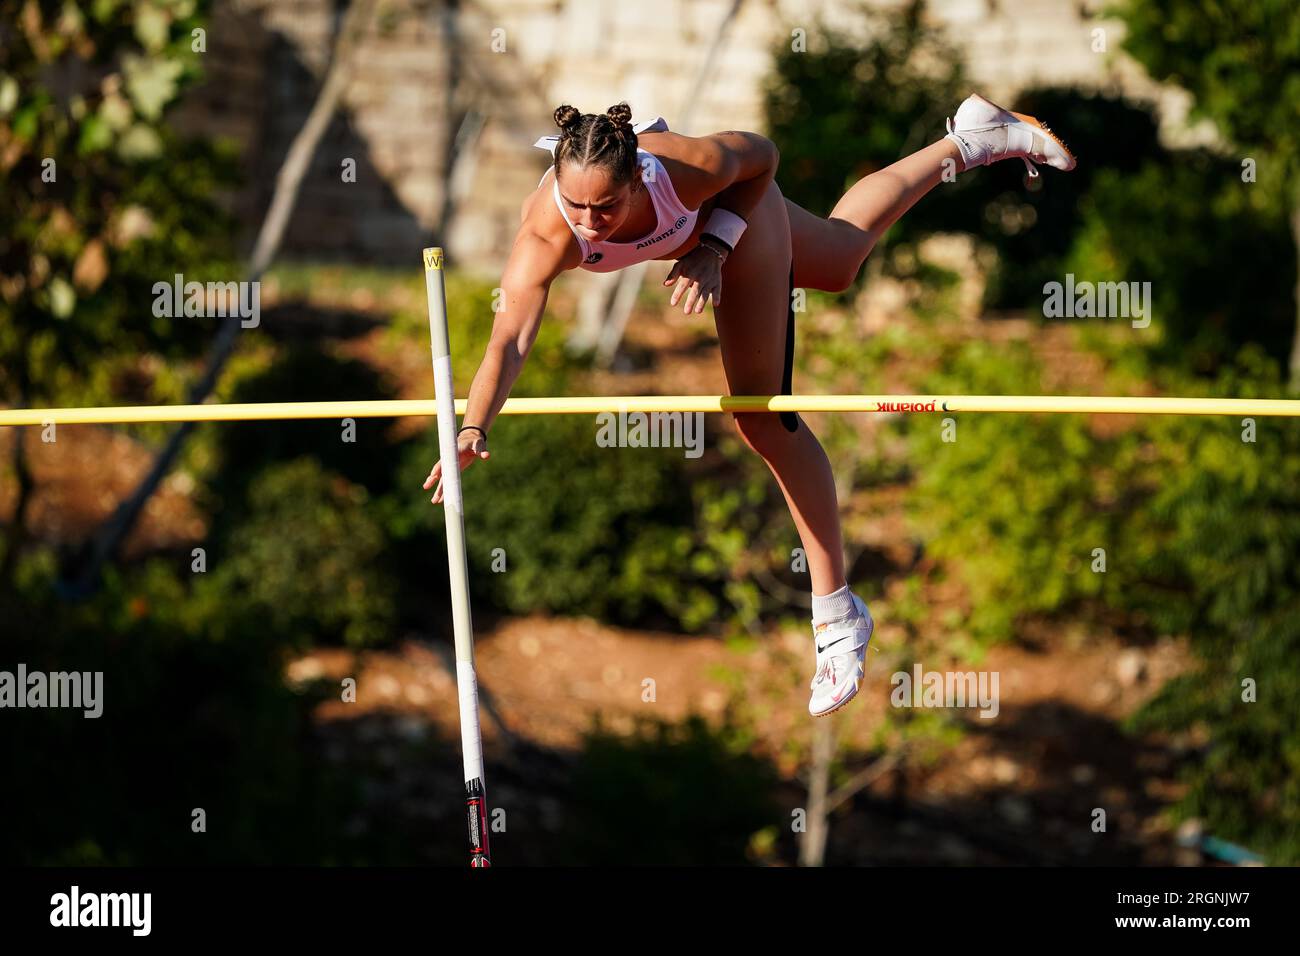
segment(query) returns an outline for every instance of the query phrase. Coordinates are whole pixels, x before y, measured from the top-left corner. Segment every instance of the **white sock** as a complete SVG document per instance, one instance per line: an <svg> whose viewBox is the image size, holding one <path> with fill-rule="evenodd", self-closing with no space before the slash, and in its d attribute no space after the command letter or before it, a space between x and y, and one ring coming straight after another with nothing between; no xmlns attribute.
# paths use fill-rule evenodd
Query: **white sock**
<svg viewBox="0 0 1300 956"><path fill-rule="evenodd" d="M813 594L812 599L813 625L847 619L855 610L855 605L852 599L849 586L846 584L838 590L823 596Z"/></svg>
<svg viewBox="0 0 1300 956"><path fill-rule="evenodd" d="M950 132L944 138L953 142L957 146L963 162L963 172L982 164L985 153L961 135L955 132Z"/></svg>

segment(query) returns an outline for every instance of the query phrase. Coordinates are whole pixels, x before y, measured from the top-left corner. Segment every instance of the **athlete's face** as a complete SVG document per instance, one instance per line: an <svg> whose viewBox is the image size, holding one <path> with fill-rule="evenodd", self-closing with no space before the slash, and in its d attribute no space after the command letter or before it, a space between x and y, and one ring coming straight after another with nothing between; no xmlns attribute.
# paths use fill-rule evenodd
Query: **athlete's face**
<svg viewBox="0 0 1300 956"><path fill-rule="evenodd" d="M571 164L565 166L559 182L559 191L567 213L580 235L588 241L604 241L625 222L630 212L634 195L631 182L620 186L614 184L606 170L598 168L581 168Z"/></svg>

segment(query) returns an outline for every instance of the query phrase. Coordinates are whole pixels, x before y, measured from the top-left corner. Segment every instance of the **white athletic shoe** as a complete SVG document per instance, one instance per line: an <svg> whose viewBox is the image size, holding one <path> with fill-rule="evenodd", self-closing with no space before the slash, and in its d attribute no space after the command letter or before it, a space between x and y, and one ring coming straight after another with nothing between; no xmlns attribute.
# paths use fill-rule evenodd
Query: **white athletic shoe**
<svg viewBox="0 0 1300 956"><path fill-rule="evenodd" d="M948 138L957 143L967 169L988 164L1003 159L1017 157L1024 161L1031 177L1039 175L1034 163L1046 164L1062 171L1072 170L1076 164L1075 158L1066 145L1044 124L1035 117L1006 110L973 93L960 105L954 117L947 120Z"/></svg>
<svg viewBox="0 0 1300 956"><path fill-rule="evenodd" d="M856 695L864 675L864 658L874 627L874 622L866 605L857 595L850 592L857 612L845 620L813 626L816 651L816 673L810 684L812 694L809 704L809 713L814 716L825 716L845 705Z"/></svg>

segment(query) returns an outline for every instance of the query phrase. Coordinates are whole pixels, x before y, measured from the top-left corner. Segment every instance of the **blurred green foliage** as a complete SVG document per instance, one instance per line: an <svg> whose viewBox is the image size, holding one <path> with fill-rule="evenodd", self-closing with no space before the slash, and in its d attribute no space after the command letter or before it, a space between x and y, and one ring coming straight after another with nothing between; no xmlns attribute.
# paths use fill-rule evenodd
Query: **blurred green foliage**
<svg viewBox="0 0 1300 956"><path fill-rule="evenodd" d="M1296 104L1300 102L1300 12L1291 0L1218 0L1214 4L1188 5L1172 0L1120 0L1106 11L1124 22L1123 48L1158 82L1175 84L1192 94L1192 116L1210 118L1228 140L1253 154L1260 148L1275 162L1272 174L1263 169L1261 182L1272 183L1276 198L1291 208L1300 196L1294 173L1300 163L1300 130L1296 122Z"/></svg>
<svg viewBox="0 0 1300 956"><path fill-rule="evenodd" d="M912 0L895 11L883 12L863 3L843 11L855 20L856 37L829 26L820 16L810 30L801 23L773 51L773 68L763 88L767 133L782 151L778 178L783 194L817 215L826 216L855 181L934 141L944 119L967 93L963 62L955 47L933 28L927 16L925 3ZM891 230L891 242L907 243L935 229L928 212L934 201L921 203ZM966 191L965 180L944 189L944 193L957 190Z"/></svg>
<svg viewBox="0 0 1300 956"><path fill-rule="evenodd" d="M992 641L1011 637L1016 617L1027 612L1062 608L1099 592L1107 577L1089 572L1092 548L1107 546L1117 526L1129 518L1119 505L1115 480L1106 476L1100 462L1114 462L1118 456L1131 456L1136 437L1121 437L1100 456L1083 417L1064 415L993 414L905 418L897 422L897 431L908 438L906 459L913 464L915 481L908 496L908 511L929 555L961 565L973 607L967 624L976 634ZM1025 343L976 343L949 345L938 371L924 385L928 394L1043 394L1036 362ZM951 431L939 425L941 418L954 421Z"/></svg>
<svg viewBox="0 0 1300 956"><path fill-rule="evenodd" d="M201 580L200 590L211 588L216 606L236 602L257 616L270 634L278 635L285 645L303 651L336 634L354 647L391 641L395 610L396 574L387 561L386 537L371 509L365 489L323 469L311 459L303 458L267 468L251 486L246 515L217 547L212 575Z"/></svg>
<svg viewBox="0 0 1300 956"><path fill-rule="evenodd" d="M1080 205L1078 231L1059 268L1091 282L1150 282L1151 337L1134 330L1137 341L1151 341L1156 360L1212 376L1221 364L1230 364L1238 348L1258 343L1284 367L1294 329L1295 257L1286 252L1293 248L1285 216L1260 201L1264 193L1240 182L1235 163L1197 150L1186 150L1145 163L1138 171L1102 170Z"/></svg>
<svg viewBox="0 0 1300 956"><path fill-rule="evenodd" d="M512 614L535 610L588 615L622 623L651 622L692 632L716 624L750 590L732 577L761 518L756 507L769 499L769 473L748 462L736 464L737 484L709 479L705 471L693 467L680 448L603 447L597 443L598 421L584 416L523 416L501 418L493 425L489 460L474 464L464 475L472 582L475 597ZM393 535L427 534L430 520L440 526L429 547L442 549L441 512L430 512L427 497L412 497L403 490L390 503ZM400 488L418 487L438 453L432 429L410 448ZM705 437L706 448L715 440L711 430Z"/></svg>
<svg viewBox="0 0 1300 956"><path fill-rule="evenodd" d="M235 181L235 154L212 143L180 140L163 121L166 108L198 75L198 58L191 50L191 35L208 4L188 0L106 0L92 4L44 4L0 0L0 20L9 25L0 53L0 186L6 200L0 207L0 401L19 406L143 401L156 396L140 356L154 353L177 365L198 353L214 333L210 322L154 316L154 284L184 272L186 279L231 278L233 220L212 201L215 191ZM164 375L157 384L164 395L175 398L175 382Z"/></svg>
<svg viewBox="0 0 1300 956"><path fill-rule="evenodd" d="M1177 816L1200 815L1215 834L1247 843L1281 864L1300 860L1300 806L1296 791L1300 745L1300 580L1300 431L1290 419L1255 419L1255 441L1248 441L1248 423L1219 417L1149 416L1130 428L1098 435L1080 415L956 415L955 441L944 441L940 422L920 417L896 422L917 470L907 507L928 552L957 568L969 592L971 610L961 623L982 642L1011 639L1025 614L1099 622L1109 612L1119 612L1142 633L1186 635L1198 660L1195 673L1170 682L1131 726L1209 734L1208 757L1188 765L1189 794L1176 807ZM940 373L925 384L930 393L1035 393L1037 378L1026 348L975 344L955 352ZM1248 348L1211 383L1167 370L1158 374L1162 389L1184 396L1265 397L1284 392L1277 368L1259 349ZM1242 702L1243 679L1258 685L1258 703ZM1101 572L1096 548L1104 550L1105 570Z"/></svg>
<svg viewBox="0 0 1300 956"><path fill-rule="evenodd" d="M1150 282L1156 298L1153 331L1140 340L1158 350L1160 360L1211 376L1245 344L1256 343L1285 368L1296 327L1297 239L1288 223L1299 203L1294 97L1286 97L1300 77L1300 17L1291 3L1239 0L1215 9L1137 0L1117 9L1132 31L1124 46L1150 67L1157 78L1186 85L1197 99L1199 114L1212 116L1238 148L1230 155L1163 146L1150 106L1110 95L1051 87L1020 90L1008 107L1043 119L1064 138L1080 162L1068 176L1049 169L1030 180L1019 162L998 163L939 186L895 224L871 254L882 274L907 275L917 242L936 232L966 232L997 254L985 291L986 307L1043 313L1044 284L1074 273L1078 281ZM774 68L764 100L767 131L782 151L779 179L786 196L818 215L827 215L854 181L941 137L944 121L970 92L961 56L918 0L890 12L860 8L857 37L818 25L807 38L807 53L783 44L774 51ZM1240 153L1256 157L1258 182L1243 182ZM1274 27L1265 41L1255 29L1265 22ZM1279 87L1258 97L1260 86Z"/></svg>

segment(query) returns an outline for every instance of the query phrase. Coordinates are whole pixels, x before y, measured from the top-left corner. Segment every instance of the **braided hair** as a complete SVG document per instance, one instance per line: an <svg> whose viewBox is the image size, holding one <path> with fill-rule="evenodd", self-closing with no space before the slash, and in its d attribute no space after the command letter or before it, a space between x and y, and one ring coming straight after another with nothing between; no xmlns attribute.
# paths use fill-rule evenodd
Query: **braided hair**
<svg viewBox="0 0 1300 956"><path fill-rule="evenodd" d="M621 102L607 109L606 114L584 114L571 105L562 105L554 111L554 121L562 132L553 157L557 175L562 165L571 163L583 168L604 168L614 184L620 186L633 181L637 166L637 136L631 125L631 110L626 102Z"/></svg>

